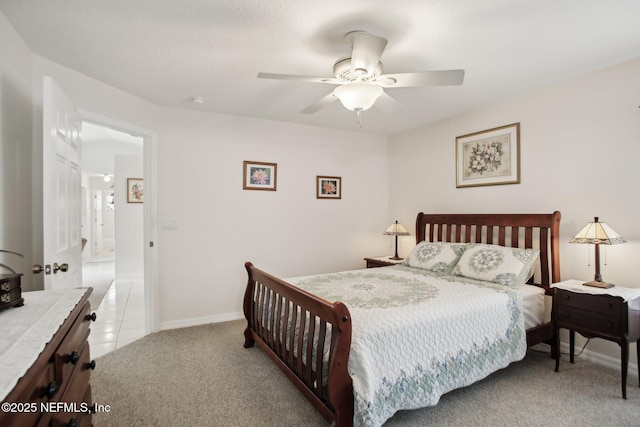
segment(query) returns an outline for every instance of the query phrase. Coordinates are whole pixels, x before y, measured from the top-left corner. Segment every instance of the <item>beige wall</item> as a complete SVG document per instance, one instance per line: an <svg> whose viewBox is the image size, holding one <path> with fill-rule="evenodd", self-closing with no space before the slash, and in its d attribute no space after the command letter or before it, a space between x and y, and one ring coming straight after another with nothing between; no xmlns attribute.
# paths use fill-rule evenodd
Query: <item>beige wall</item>
<svg viewBox="0 0 640 427"><path fill-rule="evenodd" d="M0 234L0 249L13 251L23 254L24 258L9 254L0 254L0 263L8 265L16 271L21 272L30 270L33 261L32 202L31 184L32 180L32 121L31 82L32 59L30 51L9 25L4 16L0 13ZM35 289L30 276L23 277L22 285L25 290ZM10 272L0 268L0 274Z"/></svg>
<svg viewBox="0 0 640 427"><path fill-rule="evenodd" d="M178 230L159 230L160 281L164 282L161 311L172 315L165 320L174 324L197 313L226 313L239 311L246 280L243 262L250 261L257 266L284 277L364 267L362 257L383 255L388 241L381 233L388 225L388 193L387 140L383 137L243 118L164 109L159 120L159 218L174 218ZM242 167L245 160L277 163L277 192L242 190ZM315 196L315 175L342 176L342 200L317 200Z"/></svg>

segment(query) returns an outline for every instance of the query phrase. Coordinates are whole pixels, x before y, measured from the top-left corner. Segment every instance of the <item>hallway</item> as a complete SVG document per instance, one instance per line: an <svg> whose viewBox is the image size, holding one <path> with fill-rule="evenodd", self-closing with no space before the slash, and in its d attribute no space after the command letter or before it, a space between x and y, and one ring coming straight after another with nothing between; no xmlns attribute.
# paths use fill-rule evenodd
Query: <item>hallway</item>
<svg viewBox="0 0 640 427"><path fill-rule="evenodd" d="M145 336L145 328L144 283L144 278L126 278L114 280L114 262L84 262L83 271L85 286L96 286L95 293L107 292L97 308L92 306L92 311L96 313L97 319L91 326L89 341L92 358L99 357Z"/></svg>

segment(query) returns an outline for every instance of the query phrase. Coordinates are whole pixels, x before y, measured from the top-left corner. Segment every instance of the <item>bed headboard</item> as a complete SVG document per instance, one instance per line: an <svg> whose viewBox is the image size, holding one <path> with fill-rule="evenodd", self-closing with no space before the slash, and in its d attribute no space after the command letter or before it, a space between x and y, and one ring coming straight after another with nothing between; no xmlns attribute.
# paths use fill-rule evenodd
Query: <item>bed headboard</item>
<svg viewBox="0 0 640 427"><path fill-rule="evenodd" d="M560 281L559 244L559 227L561 215L558 210L550 214L425 214L421 212L417 215L416 224L416 243L421 241L434 242L477 243L497 244L503 246L525 248L536 248L540 250L539 262L535 269L534 277L529 282L541 285L548 289L549 285Z"/></svg>

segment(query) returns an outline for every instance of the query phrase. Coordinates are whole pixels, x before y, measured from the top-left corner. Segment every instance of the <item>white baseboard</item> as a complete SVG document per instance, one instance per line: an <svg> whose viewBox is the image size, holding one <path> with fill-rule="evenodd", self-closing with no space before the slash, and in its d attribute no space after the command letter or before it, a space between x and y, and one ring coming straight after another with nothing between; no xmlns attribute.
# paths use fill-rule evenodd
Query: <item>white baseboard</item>
<svg viewBox="0 0 640 427"><path fill-rule="evenodd" d="M199 317L197 318L183 319L178 321L160 322L160 330L165 330L176 329L213 323L218 323L237 320L244 318L243 312L236 312L234 313L230 313L219 315Z"/></svg>

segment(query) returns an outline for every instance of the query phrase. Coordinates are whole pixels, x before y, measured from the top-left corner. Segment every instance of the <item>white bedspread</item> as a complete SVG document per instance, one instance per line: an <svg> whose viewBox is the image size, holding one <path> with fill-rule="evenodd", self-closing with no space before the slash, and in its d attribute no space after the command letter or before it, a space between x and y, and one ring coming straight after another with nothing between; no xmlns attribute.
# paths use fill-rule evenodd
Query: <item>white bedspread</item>
<svg viewBox="0 0 640 427"><path fill-rule="evenodd" d="M451 276L442 276L424 270L402 266L394 266L288 279L288 281L331 301L343 301L350 310L352 319L352 342L348 368L353 381L355 410L353 426L380 426L397 411L435 405L444 393L473 383L523 357L526 352L526 334L522 312L522 297L515 288Z"/></svg>

